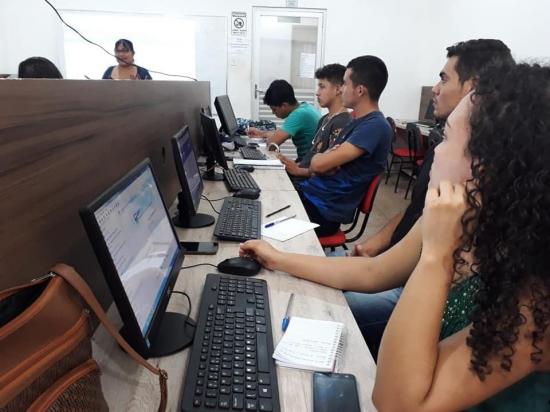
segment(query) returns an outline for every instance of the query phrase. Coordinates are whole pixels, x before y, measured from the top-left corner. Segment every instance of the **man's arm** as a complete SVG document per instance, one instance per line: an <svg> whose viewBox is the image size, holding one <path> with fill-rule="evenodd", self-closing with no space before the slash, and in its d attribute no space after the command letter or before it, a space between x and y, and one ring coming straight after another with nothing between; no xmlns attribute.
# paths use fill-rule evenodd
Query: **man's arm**
<svg viewBox="0 0 550 412"><path fill-rule="evenodd" d="M310 172L308 168L302 168L294 161L281 154L277 154L279 159L284 165L286 170L290 175L298 177L310 177Z"/></svg>
<svg viewBox="0 0 550 412"><path fill-rule="evenodd" d="M276 143L274 144L280 145L290 137L289 133L285 132L284 130L280 129L273 131L268 131L260 130L256 128L250 128L247 133L249 136L257 138L262 138L266 139L267 146L271 143Z"/></svg>
<svg viewBox="0 0 550 412"><path fill-rule="evenodd" d="M336 168L348 163L364 154L366 151L348 142L346 142L331 150L327 150L326 152L316 154L312 159L310 165L310 169L313 173L322 174L326 173Z"/></svg>
<svg viewBox="0 0 550 412"><path fill-rule="evenodd" d="M391 239L395 230L401 221L405 213L404 211L393 216L379 232L369 237L363 242L354 246L353 254L359 256L369 256L373 257L376 256L384 250L390 245Z"/></svg>
<svg viewBox="0 0 550 412"><path fill-rule="evenodd" d="M417 263L420 255L422 238L420 232L421 218L406 236L396 245L380 255L373 258L367 257L322 257L283 252L274 248L264 240L252 240L240 245L240 256L252 256L268 269L286 272L292 275L334 288L344 290L373 293L383 291L404 285Z"/></svg>

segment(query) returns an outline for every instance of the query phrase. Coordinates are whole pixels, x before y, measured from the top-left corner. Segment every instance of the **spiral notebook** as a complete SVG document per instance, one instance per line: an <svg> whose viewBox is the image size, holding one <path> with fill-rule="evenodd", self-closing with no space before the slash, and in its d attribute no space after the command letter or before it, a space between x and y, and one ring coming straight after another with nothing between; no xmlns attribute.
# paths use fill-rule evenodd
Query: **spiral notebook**
<svg viewBox="0 0 550 412"><path fill-rule="evenodd" d="M287 329L274 351L273 357L278 365L286 367L325 372L331 372L335 370L336 364L343 351L344 324L338 322L318 320L297 317L292 316Z"/></svg>

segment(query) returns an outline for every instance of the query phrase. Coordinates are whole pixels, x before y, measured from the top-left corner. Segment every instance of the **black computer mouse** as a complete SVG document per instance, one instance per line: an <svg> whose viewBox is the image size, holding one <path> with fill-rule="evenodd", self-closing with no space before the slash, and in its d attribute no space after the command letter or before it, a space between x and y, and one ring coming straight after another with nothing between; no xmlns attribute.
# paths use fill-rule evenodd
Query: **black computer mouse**
<svg viewBox="0 0 550 412"><path fill-rule="evenodd" d="M243 257L235 257L226 259L218 264L217 267L218 271L223 273L235 275L246 276L252 276L257 274L261 270L262 266L255 260L251 258Z"/></svg>
<svg viewBox="0 0 550 412"><path fill-rule="evenodd" d="M255 149L259 147L259 144L254 142L249 142L247 145L248 149L249 148Z"/></svg>
<svg viewBox="0 0 550 412"><path fill-rule="evenodd" d="M239 170L244 170L251 173L252 172L255 170L254 166L250 165L240 165L235 168Z"/></svg>
<svg viewBox="0 0 550 412"><path fill-rule="evenodd" d="M250 199L256 199L258 198L260 194L260 190L258 189L241 189L233 194L233 197L243 198Z"/></svg>

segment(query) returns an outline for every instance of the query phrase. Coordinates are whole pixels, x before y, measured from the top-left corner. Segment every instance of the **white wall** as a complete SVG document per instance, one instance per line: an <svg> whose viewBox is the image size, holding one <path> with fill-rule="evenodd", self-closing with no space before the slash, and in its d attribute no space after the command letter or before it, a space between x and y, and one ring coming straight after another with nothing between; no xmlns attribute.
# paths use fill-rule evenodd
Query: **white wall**
<svg viewBox="0 0 550 412"><path fill-rule="evenodd" d="M386 62L391 77L380 102L382 110L388 115L403 118L416 118L421 86L433 84L445 60L445 47L458 41L483 37L499 38L509 45L517 59L549 58L548 41L550 34L550 4L547 0L339 0L299 0L300 7L327 9L325 63L339 62L345 64L353 57L364 54L378 55ZM62 31L56 17L42 0L1 0L0 5L0 72L16 73L18 62L32 55L43 55L64 68ZM153 2L142 0L119 0L115 2L107 0L53 0L57 8L66 9L150 13L230 16L231 11L247 11L250 36L253 5L283 7L287 3L283 0L207 0L166 0ZM250 117L251 75L251 58L250 53L238 58L238 66L228 68L228 92L238 116Z"/></svg>

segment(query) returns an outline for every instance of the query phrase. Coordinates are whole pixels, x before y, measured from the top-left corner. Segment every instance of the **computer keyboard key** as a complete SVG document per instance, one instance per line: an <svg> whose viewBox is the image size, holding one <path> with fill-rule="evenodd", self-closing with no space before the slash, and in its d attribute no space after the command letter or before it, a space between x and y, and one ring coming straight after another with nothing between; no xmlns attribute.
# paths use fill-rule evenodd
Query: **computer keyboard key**
<svg viewBox="0 0 550 412"><path fill-rule="evenodd" d="M272 412L273 410L273 404L271 399L264 398L260 398L259 403L259 410L263 412Z"/></svg>
<svg viewBox="0 0 550 412"><path fill-rule="evenodd" d="M232 407L233 409L238 410L243 410L244 406L244 400L243 395L239 394L234 394L233 396Z"/></svg>
<svg viewBox="0 0 550 412"><path fill-rule="evenodd" d="M260 333L257 337L257 352L258 372L270 372L269 364L270 366L270 361L267 346L267 338L266 334Z"/></svg>
<svg viewBox="0 0 550 412"><path fill-rule="evenodd" d="M271 398L271 396L272 396L270 387L265 385L260 385L259 388L259 396L263 398Z"/></svg>
<svg viewBox="0 0 550 412"><path fill-rule="evenodd" d="M246 410L249 411L256 411L257 409L257 402L254 400L247 400L246 403Z"/></svg>

